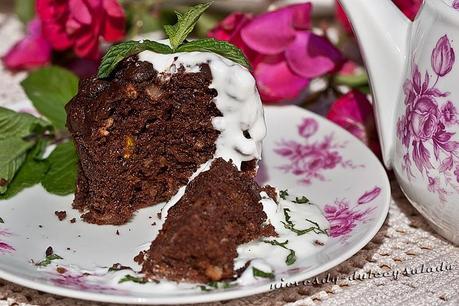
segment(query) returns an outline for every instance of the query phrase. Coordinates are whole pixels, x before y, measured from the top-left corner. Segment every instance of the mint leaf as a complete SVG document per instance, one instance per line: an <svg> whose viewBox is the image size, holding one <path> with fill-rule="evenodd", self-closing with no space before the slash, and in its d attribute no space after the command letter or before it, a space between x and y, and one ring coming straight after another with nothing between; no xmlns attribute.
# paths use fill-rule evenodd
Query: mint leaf
<svg viewBox="0 0 459 306"><path fill-rule="evenodd" d="M129 41L118 44L111 47L108 51L103 58L101 63L99 67L98 76L100 78L104 78L108 77L118 64L123 59L141 52L147 50L162 54L169 54L174 52L169 46L154 41L148 40L144 40L142 41Z"/></svg>
<svg viewBox="0 0 459 306"><path fill-rule="evenodd" d="M288 190L280 190L279 195L281 199L286 200L287 200L287 198L289 195Z"/></svg>
<svg viewBox="0 0 459 306"><path fill-rule="evenodd" d="M270 244L274 246L278 246L283 248L289 251L289 253L285 261L287 265L291 265L296 262L296 253L294 250L287 247L288 241L289 240L283 241L285 242L280 242L276 240L263 240L264 243L266 243Z"/></svg>
<svg viewBox="0 0 459 306"><path fill-rule="evenodd" d="M256 268L257 267L252 267L253 275L254 277L258 277L274 279L274 274L270 272L265 272Z"/></svg>
<svg viewBox="0 0 459 306"><path fill-rule="evenodd" d="M44 177L42 181L42 185L48 192L59 195L66 195L75 192L77 171L77 157L75 148L73 142L66 142L58 145L50 155L47 160L49 164L49 170Z"/></svg>
<svg viewBox="0 0 459 306"><path fill-rule="evenodd" d="M62 257L56 254L52 254L47 256L46 257L46 258L38 263L37 262L36 266L45 267L49 265L54 260L64 259Z"/></svg>
<svg viewBox="0 0 459 306"><path fill-rule="evenodd" d="M177 13L178 21L175 25L165 25L164 29L168 37L173 50L176 50L193 30L197 22L200 17L204 12L212 3L210 1L209 3L199 4L192 7L184 13Z"/></svg>
<svg viewBox="0 0 459 306"><path fill-rule="evenodd" d="M304 196L300 197L296 197L294 201L292 201L293 203L300 204L311 204L308 198Z"/></svg>
<svg viewBox="0 0 459 306"><path fill-rule="evenodd" d="M42 179L47 171L49 166L47 161L41 159L45 147L46 149L47 142L43 140L39 140L35 146L27 154L25 161L16 174L11 182L8 186L8 188L4 194L0 195L0 200L4 199L8 199L12 197L24 189L32 186L41 182Z"/></svg>
<svg viewBox="0 0 459 306"><path fill-rule="evenodd" d="M14 176L25 160L27 150L31 148L35 144L32 142L25 141L20 138L14 137L8 137L10 138L1 139L0 142L0 194L5 193Z"/></svg>
<svg viewBox="0 0 459 306"><path fill-rule="evenodd" d="M235 62L247 68L250 68L250 65L241 50L235 46L225 41L219 41L212 38L208 38L206 39L201 39L187 42L180 46L175 50L178 52L184 52L203 51L212 52L218 54Z"/></svg>
<svg viewBox="0 0 459 306"><path fill-rule="evenodd" d="M30 100L37 110L48 119L49 119L56 129L61 130L65 130L66 114L64 107L77 92L78 86L78 77L68 70L55 66L51 66L40 69L31 72L26 79L21 82L22 87Z"/></svg>
<svg viewBox="0 0 459 306"><path fill-rule="evenodd" d="M142 277L135 277L131 275L127 274L121 279L120 279L118 283L131 282L142 284L144 284L148 282L148 280L146 278Z"/></svg>
<svg viewBox="0 0 459 306"><path fill-rule="evenodd" d="M40 129L45 129L50 127L50 124L45 121L30 114L16 112L6 108L0 107L0 139L5 139L10 137L23 138L29 136L37 130Z"/></svg>
<svg viewBox="0 0 459 306"><path fill-rule="evenodd" d="M15 3L15 12L16 14L23 23L26 23L33 19L33 18L35 14L35 1L33 0L16 0Z"/></svg>

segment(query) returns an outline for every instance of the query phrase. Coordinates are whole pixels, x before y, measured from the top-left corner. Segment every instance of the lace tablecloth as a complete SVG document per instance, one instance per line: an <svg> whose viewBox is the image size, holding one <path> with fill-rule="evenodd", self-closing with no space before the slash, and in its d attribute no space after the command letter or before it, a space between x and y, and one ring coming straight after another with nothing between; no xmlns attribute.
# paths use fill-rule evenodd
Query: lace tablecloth
<svg viewBox="0 0 459 306"><path fill-rule="evenodd" d="M435 234L428 225L425 219L419 215L403 196L396 183L392 178L392 200L388 217L382 228L369 244L347 261L317 277L319 281L340 277L338 282L294 287L276 290L246 298L204 305L225 305L229 306L244 305L390 305L459 305L459 249ZM109 305L61 297L26 288L0 279L0 305ZM27 99L18 84L24 75L20 73L12 75L0 66L0 105L14 105ZM0 15L0 56L21 36L21 25L15 18ZM358 279L386 271L387 277L365 279ZM402 274L406 267L409 271L417 269L418 273L408 276ZM435 268L443 271L436 272ZM432 273L427 270L433 268Z"/></svg>

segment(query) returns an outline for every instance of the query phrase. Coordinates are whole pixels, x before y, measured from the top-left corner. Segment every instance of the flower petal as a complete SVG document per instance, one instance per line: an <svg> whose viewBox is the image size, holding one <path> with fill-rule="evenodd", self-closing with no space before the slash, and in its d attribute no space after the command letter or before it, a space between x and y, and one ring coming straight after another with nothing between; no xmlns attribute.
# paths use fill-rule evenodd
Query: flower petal
<svg viewBox="0 0 459 306"><path fill-rule="evenodd" d="M334 47L326 38L317 35L310 32L297 32L295 41L290 45L286 51L286 55L287 61L291 69L297 74L306 78L314 78L338 69L344 61L344 59L339 50Z"/></svg>
<svg viewBox="0 0 459 306"><path fill-rule="evenodd" d="M122 40L125 34L125 19L124 12L122 8L116 0L104 0L103 6L108 15L103 26L103 32L102 34L105 40L109 42L116 42Z"/></svg>
<svg viewBox="0 0 459 306"><path fill-rule="evenodd" d="M298 76L291 71L283 56L266 56L255 65L254 73L260 94L264 102L277 102L283 100L292 99L298 96L299 93L308 85L309 81L308 79Z"/></svg>
<svg viewBox="0 0 459 306"><path fill-rule="evenodd" d="M51 43L54 49L59 50L64 50L72 46L72 42L68 36L66 32L65 24L65 20L67 20L69 15L68 4L66 1L61 2L57 2L52 0L36 0L36 10L38 15L42 21L42 26L43 34L47 40Z"/></svg>
<svg viewBox="0 0 459 306"><path fill-rule="evenodd" d="M40 19L36 18L28 24L26 37L14 45L3 58L3 61L6 67L10 69L29 69L45 65L49 63L51 59L51 53L52 51L50 43L43 37L41 30L41 24Z"/></svg>
<svg viewBox="0 0 459 306"><path fill-rule="evenodd" d="M295 39L296 32L293 26L293 12L289 6L281 9L263 14L256 17L246 26L241 31L241 36L244 42L251 48L263 54L272 55L282 53Z"/></svg>

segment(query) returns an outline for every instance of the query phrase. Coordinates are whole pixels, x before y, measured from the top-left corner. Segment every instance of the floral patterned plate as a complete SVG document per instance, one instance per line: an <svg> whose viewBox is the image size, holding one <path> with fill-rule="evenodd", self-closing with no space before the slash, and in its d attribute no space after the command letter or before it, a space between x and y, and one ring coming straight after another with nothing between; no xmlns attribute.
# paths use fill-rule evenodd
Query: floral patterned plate
<svg viewBox="0 0 459 306"><path fill-rule="evenodd" d="M255 283L222 289L206 288L188 284L152 290L144 284L133 282L115 283L107 269L115 263L138 268L133 261L134 256L147 247L158 231L155 223L159 206L141 210L130 223L122 226L100 226L87 224L79 220L79 214L71 208L72 196L60 197L48 194L39 186L24 191L13 199L0 203L0 216L4 222L0 224L0 277L25 286L52 293L77 298L107 302L144 304L159 303L171 304L214 301L241 297L268 291L283 284L305 280L337 265L353 255L370 241L382 225L387 215L390 198L390 188L386 172L378 160L361 142L345 131L324 119L298 107L288 106L284 107L266 107L268 135L264 143L264 159L259 172L259 182L276 186L280 189L287 189L293 194L305 195L320 206L331 225L329 233L331 237L326 245L306 259L299 260L282 271L276 271L274 280L262 279ZM54 211L66 211L68 216L60 222ZM45 259L45 250L51 246L55 254Z"/></svg>

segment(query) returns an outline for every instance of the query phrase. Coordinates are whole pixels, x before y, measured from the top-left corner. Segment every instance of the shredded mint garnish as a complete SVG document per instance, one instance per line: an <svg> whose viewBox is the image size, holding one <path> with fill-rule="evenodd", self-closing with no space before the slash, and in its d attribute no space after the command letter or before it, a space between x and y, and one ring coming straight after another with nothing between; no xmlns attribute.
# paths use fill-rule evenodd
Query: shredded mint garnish
<svg viewBox="0 0 459 306"><path fill-rule="evenodd" d="M0 216L0 223L4 223L4 221Z"/></svg>
<svg viewBox="0 0 459 306"><path fill-rule="evenodd" d="M296 197L294 201L292 201L293 203L300 204L309 204L310 202L308 198L304 196L300 197Z"/></svg>
<svg viewBox="0 0 459 306"><path fill-rule="evenodd" d="M261 270L256 268L257 267L252 267L253 272L253 276L255 277L259 277L273 279L275 278L274 274L270 272L265 272Z"/></svg>
<svg viewBox="0 0 459 306"><path fill-rule="evenodd" d="M287 200L288 195L289 197L288 190L281 190L279 193L280 198L284 200Z"/></svg>
<svg viewBox="0 0 459 306"><path fill-rule="evenodd" d="M176 12L178 22L174 25L165 25L164 29L169 39L170 46L153 41L148 40L138 41L128 41L112 46L105 55L102 60L98 73L98 78L104 78L108 77L121 60L141 52L147 50L163 54L169 54L177 52L192 52L196 51L205 52L213 52L229 59L247 68L250 66L242 51L230 43L223 41L218 41L210 38L190 41L186 40L187 36L192 32L199 18L212 3L197 4L184 13Z"/></svg>
<svg viewBox="0 0 459 306"><path fill-rule="evenodd" d="M145 278L143 277L137 277L127 274L122 278L120 279L118 283L131 282L142 284L144 284L148 282L149 281Z"/></svg>
<svg viewBox="0 0 459 306"><path fill-rule="evenodd" d="M47 256L46 257L46 258L40 262L36 264L36 266L45 267L49 265L54 260L64 259L62 257L56 254L52 254Z"/></svg>
<svg viewBox="0 0 459 306"><path fill-rule="evenodd" d="M263 240L264 243L267 243L272 245L281 247L287 250L289 250L289 254L286 259L286 261L285 261L287 265L292 265L296 260L296 255L295 251L287 247L288 241L289 240L287 240L283 242L279 242L276 240Z"/></svg>
<svg viewBox="0 0 459 306"><path fill-rule="evenodd" d="M313 232L317 234L323 234L328 235L327 231L321 228L318 224L318 223L312 221L308 219L304 219L307 221L313 224L314 225L310 227L305 229L300 230L295 228L295 224L291 221L290 210L289 208L284 208L283 210L285 221L286 222L282 222L285 228L295 233L299 236L306 234L310 232Z"/></svg>

